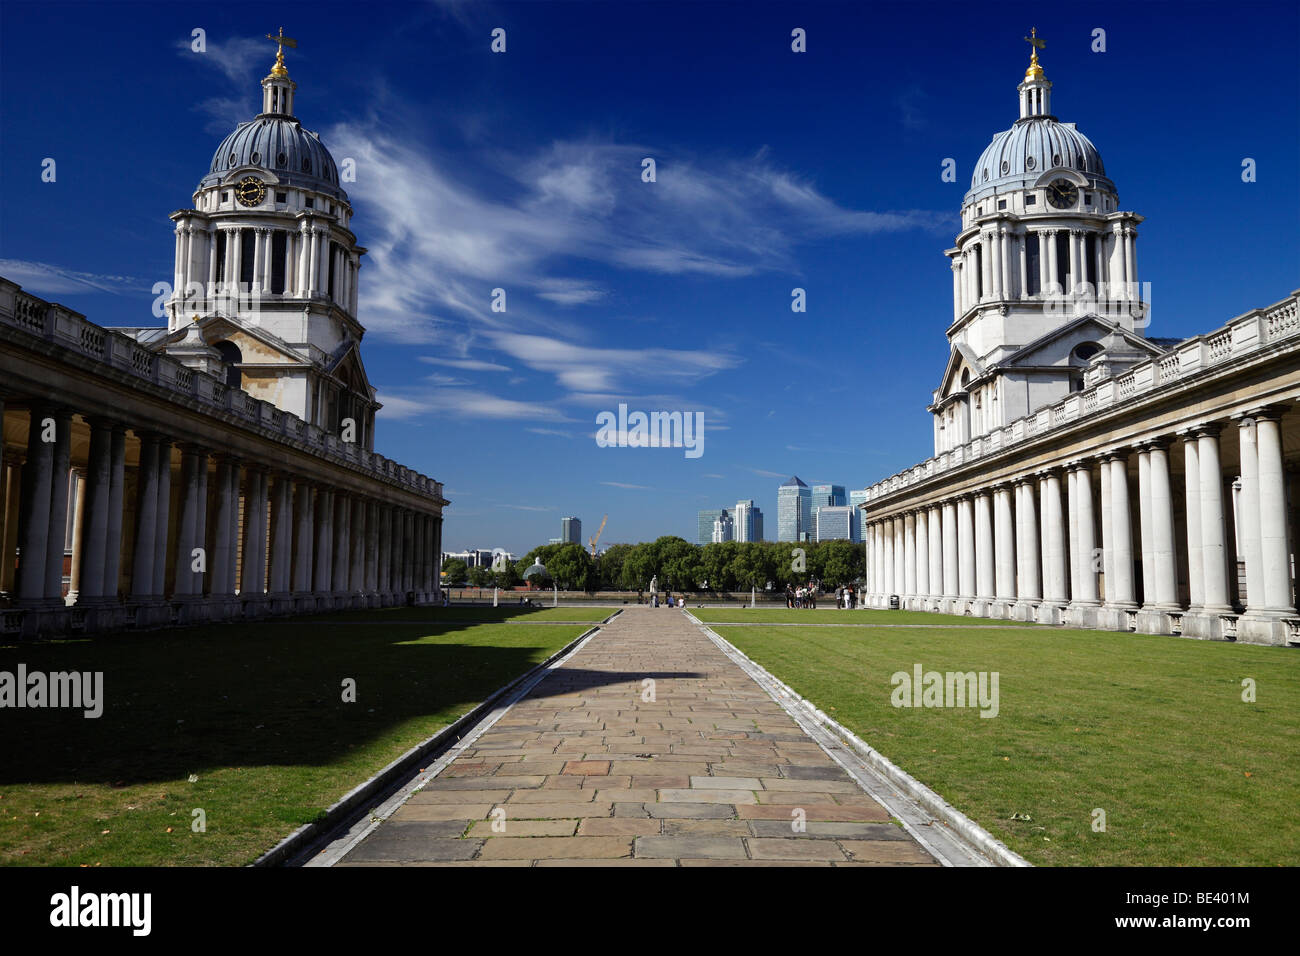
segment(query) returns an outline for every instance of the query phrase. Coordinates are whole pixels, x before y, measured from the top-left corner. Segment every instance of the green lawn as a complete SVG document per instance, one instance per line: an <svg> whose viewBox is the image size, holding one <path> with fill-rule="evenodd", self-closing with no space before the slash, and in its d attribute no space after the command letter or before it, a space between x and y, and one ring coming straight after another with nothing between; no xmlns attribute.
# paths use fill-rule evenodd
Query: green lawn
<svg viewBox="0 0 1300 956"><path fill-rule="evenodd" d="M0 864L93 865L246 864L405 751L455 719L582 633L586 625L532 623L551 612L533 612L527 620L476 623L417 609L395 609L240 625L235 624L0 648L0 670L14 672L19 661L31 671L103 671L105 708L99 719L86 719L81 711L24 709L4 710L5 758L0 764ZM206 811L206 833L190 830L195 807ZM356 703L342 702L342 681L356 681Z"/></svg>
<svg viewBox="0 0 1300 956"><path fill-rule="evenodd" d="M1066 630L805 628L723 627L722 636L1032 862L1045 865L1294 865L1300 856L1300 657L1296 650L1132 634ZM920 663L926 671L999 672L999 713L982 719L977 709L893 707L891 675ZM1242 702L1244 678L1256 681L1257 702ZM1092 829L1094 809L1105 810L1105 833Z"/></svg>
<svg viewBox="0 0 1300 956"><path fill-rule="evenodd" d="M733 608L695 608L687 606L690 612L705 623L723 623L828 624L861 626L878 625L959 625L963 627L997 627L1001 628L1035 626L1025 622L1003 621L918 611L863 609L844 610L832 607L815 609L751 608L740 606Z"/></svg>
<svg viewBox="0 0 1300 956"><path fill-rule="evenodd" d="M421 621L437 623L510 621L515 623L602 622L620 609L613 607L590 607L526 608L504 603L498 607L471 605L440 607L397 607L384 609L336 612L316 617L305 617L297 620L338 620L383 622L390 621Z"/></svg>

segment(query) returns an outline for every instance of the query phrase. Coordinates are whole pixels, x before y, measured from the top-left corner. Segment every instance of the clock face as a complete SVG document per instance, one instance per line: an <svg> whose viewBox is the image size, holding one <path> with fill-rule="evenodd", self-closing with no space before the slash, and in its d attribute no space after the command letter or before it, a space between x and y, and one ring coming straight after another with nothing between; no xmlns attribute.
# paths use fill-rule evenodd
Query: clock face
<svg viewBox="0 0 1300 956"><path fill-rule="evenodd" d="M1078 188L1072 183L1064 179L1056 179L1047 186L1047 199L1052 206L1063 209L1073 207L1078 201Z"/></svg>
<svg viewBox="0 0 1300 956"><path fill-rule="evenodd" d="M256 177L248 176L239 181L234 190L236 197L241 204L247 206L256 206L262 202L266 194L266 185Z"/></svg>

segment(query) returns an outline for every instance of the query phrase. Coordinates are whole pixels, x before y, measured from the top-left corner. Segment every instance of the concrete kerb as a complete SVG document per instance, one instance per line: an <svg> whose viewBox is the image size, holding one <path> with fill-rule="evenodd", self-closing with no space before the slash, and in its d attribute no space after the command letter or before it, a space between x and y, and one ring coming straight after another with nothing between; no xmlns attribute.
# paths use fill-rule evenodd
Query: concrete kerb
<svg viewBox="0 0 1300 956"><path fill-rule="evenodd" d="M713 642L779 703L833 758L901 823L907 831L945 866L1033 866L916 779L906 773L850 731L778 679L686 610L686 614ZM936 833L930 825L937 821L946 828Z"/></svg>
<svg viewBox="0 0 1300 956"><path fill-rule="evenodd" d="M400 806L408 797L442 769L554 668L576 653L591 638L623 611L619 608L530 670L497 690L476 708L407 751L342 797L317 820L300 827L250 864L256 868L283 865L302 865L315 860L319 848L338 842L331 837L374 797L391 790L432 754L445 751L412 782L400 787L365 820L355 822L349 834L361 828L361 837L348 840L339 857ZM508 696L506 703L498 703Z"/></svg>

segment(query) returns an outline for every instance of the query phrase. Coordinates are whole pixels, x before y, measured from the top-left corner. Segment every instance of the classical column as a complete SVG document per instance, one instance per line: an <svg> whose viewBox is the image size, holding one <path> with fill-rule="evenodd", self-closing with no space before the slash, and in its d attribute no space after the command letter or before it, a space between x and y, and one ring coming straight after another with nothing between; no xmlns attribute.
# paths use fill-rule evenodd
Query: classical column
<svg viewBox="0 0 1300 956"><path fill-rule="evenodd" d="M350 554L349 544L351 508L349 497L342 492L337 492L335 497L333 563L332 589L336 595L341 595L349 591Z"/></svg>
<svg viewBox="0 0 1300 956"><path fill-rule="evenodd" d="M1044 597L1047 601L1060 603L1068 600L1066 570L1066 536L1062 506L1060 475L1058 470L1054 469L1043 476L1039 486L1042 497L1042 521L1047 543L1045 551L1046 562L1044 572Z"/></svg>
<svg viewBox="0 0 1300 956"><path fill-rule="evenodd" d="M379 583L379 590L382 595L391 596L394 590L392 582L392 506L385 504L381 506L381 524L378 555Z"/></svg>
<svg viewBox="0 0 1300 956"><path fill-rule="evenodd" d="M1189 610L1199 612L1203 609L1205 576L1203 553L1199 455L1199 439L1196 429L1188 429L1179 433L1183 441L1186 532L1188 562Z"/></svg>
<svg viewBox="0 0 1300 956"><path fill-rule="evenodd" d="M1019 298L1023 299L1029 296L1029 281L1027 247L1027 233L1022 232L1015 235L1015 243L1019 256ZM1008 497L1013 493L1008 489L1006 493Z"/></svg>
<svg viewBox="0 0 1300 956"><path fill-rule="evenodd" d="M85 470L80 468L72 468L71 472L72 500L70 506L73 513L73 524L71 538L72 548L69 587L66 603L77 603L80 597L81 573L84 550L82 546L82 540L85 518L86 479Z"/></svg>
<svg viewBox="0 0 1300 956"><path fill-rule="evenodd" d="M366 589L365 568L366 536L366 502L359 497L352 499L352 510L350 522L350 557L351 565L349 579L349 590L355 594L364 593Z"/></svg>
<svg viewBox="0 0 1300 956"><path fill-rule="evenodd" d="M999 263L1001 271L1001 279L1000 290L1003 298L1012 298L1012 287L1010 259L1011 249L1007 228L999 227L997 234L997 238L999 249Z"/></svg>
<svg viewBox="0 0 1300 956"><path fill-rule="evenodd" d="M1065 468L1065 518L1067 541L1069 592L1072 602L1078 598L1080 587L1079 577L1081 564L1078 552L1079 542L1078 515L1079 511L1078 494L1076 487L1076 469L1074 464L1068 464Z"/></svg>
<svg viewBox="0 0 1300 956"><path fill-rule="evenodd" d="M1040 550L1040 540L1034 496L1034 484L1032 478L1026 477L1016 481L1016 502L1017 518L1016 522L1017 594L1019 601L1032 601L1041 599Z"/></svg>
<svg viewBox="0 0 1300 956"><path fill-rule="evenodd" d="M1155 564L1154 551L1152 546L1153 536L1151 502L1150 447L1144 443L1138 447L1139 503L1139 527L1141 550L1142 584L1142 607L1150 607L1155 605Z"/></svg>
<svg viewBox="0 0 1300 956"><path fill-rule="evenodd" d="M1069 279L1067 292L1074 292L1079 283L1079 268L1080 264L1079 245L1080 230L1069 230Z"/></svg>
<svg viewBox="0 0 1300 956"><path fill-rule="evenodd" d="M990 602L995 596L995 576L994 539L991 500L988 492L980 492L974 498L974 536L975 594L978 599Z"/></svg>
<svg viewBox="0 0 1300 956"><path fill-rule="evenodd" d="M901 516L895 516L891 521L891 530L893 541L893 575L894 589L892 593L898 593L901 597L905 596L906 574L906 548L904 536L903 520Z"/></svg>
<svg viewBox="0 0 1300 956"><path fill-rule="evenodd" d="M910 512L902 517L904 545L904 582L903 593L908 598L914 597L917 592L917 567L915 514Z"/></svg>
<svg viewBox="0 0 1300 956"><path fill-rule="evenodd" d="M1015 576L1015 526L1012 508L1012 490L1003 484L994 489L994 506L995 596L1002 601L1014 601L1016 597Z"/></svg>
<svg viewBox="0 0 1300 956"><path fill-rule="evenodd" d="M435 597L441 596L442 583L441 579L442 549L442 530L443 520L440 514L433 518L434 525L433 529L434 539L434 558L435 562L433 574Z"/></svg>
<svg viewBox="0 0 1300 956"><path fill-rule="evenodd" d="M332 532L334 516L333 491L326 488L319 488L316 497L316 509L314 555L313 563L314 577L313 590L319 595L331 593L333 580L332 567Z"/></svg>
<svg viewBox="0 0 1300 956"><path fill-rule="evenodd" d="M132 587L131 596L134 601L147 601L153 594L155 549L153 545L156 538L159 470L158 464L160 435L145 432L138 434L140 447L137 471L137 499L134 554L132 572Z"/></svg>
<svg viewBox="0 0 1300 956"><path fill-rule="evenodd" d="M1261 567L1264 601L1263 609L1255 601L1252 610L1262 610L1271 616L1295 617L1297 613L1293 596L1288 541L1288 522L1279 411L1273 407L1254 412L1257 462L1257 496L1259 512Z"/></svg>
<svg viewBox="0 0 1300 956"><path fill-rule="evenodd" d="M105 574L112 472L111 458L113 427L112 423L99 419L87 419L91 430L86 473L84 511L78 548L81 555L77 603L83 605L99 602L105 595Z"/></svg>
<svg viewBox="0 0 1300 956"><path fill-rule="evenodd" d="M1227 570L1227 556L1222 473L1218 438L1221 428L1217 425L1203 425L1196 429L1198 452L1201 550L1204 581L1202 593L1204 609L1207 613L1225 614L1230 612Z"/></svg>
<svg viewBox="0 0 1300 956"><path fill-rule="evenodd" d="M950 263L953 281L954 322L960 319L963 312L963 302L960 260L955 256Z"/></svg>
<svg viewBox="0 0 1300 956"><path fill-rule="evenodd" d="M251 231L254 244L254 251L253 274L250 278L250 292L255 295L259 294L262 290L262 274L265 255L264 251L266 230L262 228L256 228Z"/></svg>
<svg viewBox="0 0 1300 956"><path fill-rule="evenodd" d="M23 468L19 517L19 563L16 586L17 598L21 604L42 604L46 595L46 555L50 517L54 466L54 436L50 430L58 427L52 409L44 405L33 405L31 409L26 462Z"/></svg>
<svg viewBox="0 0 1300 956"><path fill-rule="evenodd" d="M964 494L958 498L956 505L957 516L958 568L958 595L964 602L973 599L975 595L975 547L972 502L970 495Z"/></svg>
<svg viewBox="0 0 1300 956"><path fill-rule="evenodd" d="M1074 474L1073 488L1075 496L1074 508L1077 512L1077 524L1072 518L1072 528L1078 536L1077 546L1074 550L1079 566L1075 589L1072 594L1073 604L1091 606L1099 605L1096 559L1095 520L1092 481L1091 463L1083 462L1078 464Z"/></svg>
<svg viewBox="0 0 1300 956"><path fill-rule="evenodd" d="M997 231L995 229L987 235L986 247L989 253L990 290L994 299L1002 299L1002 250Z"/></svg>
<svg viewBox="0 0 1300 956"><path fill-rule="evenodd" d="M63 593L62 589L63 563L67 528L71 440L71 413L64 409L59 409L51 413L55 423L52 463L50 511L47 528L47 543L45 555L45 598L49 601L62 603Z"/></svg>
<svg viewBox="0 0 1300 956"><path fill-rule="evenodd" d="M240 589L241 598L259 598L265 595L267 530L267 472L263 466L254 465L246 468L246 484L244 500L244 531Z"/></svg>
<svg viewBox="0 0 1300 956"><path fill-rule="evenodd" d="M312 242L308 223L305 219L300 226L300 233L297 245L298 249L298 262L296 270L296 286L298 297L309 295L311 280L310 259Z"/></svg>
<svg viewBox="0 0 1300 956"><path fill-rule="evenodd" d="M942 504L943 595L947 598L957 598L960 592L958 539L958 522L956 502L950 499Z"/></svg>
<svg viewBox="0 0 1300 956"><path fill-rule="evenodd" d="M929 567L930 563L929 548L929 518L927 509L921 508L915 514L914 519L916 594L922 601L930 596L931 590Z"/></svg>
<svg viewBox="0 0 1300 956"><path fill-rule="evenodd" d="M237 545L232 532L237 525L238 513L239 465L234 459L224 455L217 458L213 500L212 541L209 566L209 593L214 597L231 597L235 590L233 571L234 561Z"/></svg>
<svg viewBox="0 0 1300 956"><path fill-rule="evenodd" d="M194 570L194 550L205 546L204 529L200 523L200 468L206 473L207 457L201 450L187 446L182 446L181 475L181 496L176 537L177 543L174 570L174 593L178 598L202 594L202 576Z"/></svg>
<svg viewBox="0 0 1300 956"><path fill-rule="evenodd" d="M1058 294L1062 291L1058 281L1059 269L1056 238L1057 230L1046 230L1039 235L1046 240L1046 250L1040 249L1040 258L1045 259L1048 277L1047 282L1044 286L1044 292ZM1043 251L1047 255L1042 255Z"/></svg>
<svg viewBox="0 0 1300 956"><path fill-rule="evenodd" d="M166 582L167 556L172 528L170 520L171 500L171 459L172 443L165 439L160 439L158 447L158 469L156 523L155 527L152 594L160 600L166 597Z"/></svg>
<svg viewBox="0 0 1300 956"><path fill-rule="evenodd" d="M1113 586L1114 565L1112 519L1113 507L1111 493L1111 470L1107 459L1104 455L1100 460L1100 501L1102 546L1102 571L1104 579L1104 592L1103 599L1105 603L1110 603Z"/></svg>
<svg viewBox="0 0 1300 956"><path fill-rule="evenodd" d="M1114 557L1112 570L1114 587L1107 586L1107 604L1119 608L1137 607L1133 576L1132 527L1128 475L1127 453L1116 451L1107 456L1106 463L1110 470L1111 521Z"/></svg>
<svg viewBox="0 0 1300 956"><path fill-rule="evenodd" d="M314 538L313 488L309 483L299 480L294 493L294 559L292 573L292 591L298 595L304 595L312 591L312 553Z"/></svg>
<svg viewBox="0 0 1300 956"><path fill-rule="evenodd" d="M272 503L272 520L270 578L270 591L275 595L287 596L291 589L291 575L293 556L293 540L294 524L292 508L293 481L288 474L276 473Z"/></svg>
<svg viewBox="0 0 1300 956"><path fill-rule="evenodd" d="M928 548L930 596L934 598L940 598L944 595L943 576L943 552L942 511L939 506L929 506L927 528L929 536Z"/></svg>
<svg viewBox="0 0 1300 956"><path fill-rule="evenodd" d="M1178 601L1173 506L1168 458L1168 440L1162 438L1149 444L1150 495L1152 539L1151 548L1153 569L1155 574L1154 593L1156 606L1162 610L1181 610Z"/></svg>
<svg viewBox="0 0 1300 956"><path fill-rule="evenodd" d="M378 502L372 499L367 502L365 548L365 567L363 591L370 595L377 594L380 590L378 577L379 543L380 538L378 522L380 510Z"/></svg>

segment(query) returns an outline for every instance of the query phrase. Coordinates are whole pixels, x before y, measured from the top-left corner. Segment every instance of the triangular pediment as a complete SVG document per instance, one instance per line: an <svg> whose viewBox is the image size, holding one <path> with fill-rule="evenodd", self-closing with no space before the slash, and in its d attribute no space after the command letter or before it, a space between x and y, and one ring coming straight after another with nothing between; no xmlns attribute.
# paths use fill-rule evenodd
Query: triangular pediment
<svg viewBox="0 0 1300 956"><path fill-rule="evenodd" d="M166 351L168 346L182 340L196 325L207 345L214 345L220 342L246 337L255 341L260 348L271 352L283 362L307 366L311 362L297 350L277 336L258 326L245 324L220 313L211 313L192 322L187 323L153 343L153 347L161 351Z"/></svg>
<svg viewBox="0 0 1300 956"><path fill-rule="evenodd" d="M335 378L349 385L351 389L373 400L376 391L370 383L361 358L359 340L348 340L339 346L327 361L325 370Z"/></svg>
<svg viewBox="0 0 1300 956"><path fill-rule="evenodd" d="M968 371L970 380L978 379L984 372L984 367L971 348L962 342L954 342L948 362L945 368L937 394L940 400L964 389L962 382L963 373Z"/></svg>
<svg viewBox="0 0 1300 956"><path fill-rule="evenodd" d="M1029 366L1036 367L1071 364L1069 357L1074 348L1086 342L1096 343L1104 349L1138 353L1144 356L1155 356L1164 353L1164 348L1099 316L1090 313L1056 328L1018 349L998 364L1003 367Z"/></svg>

